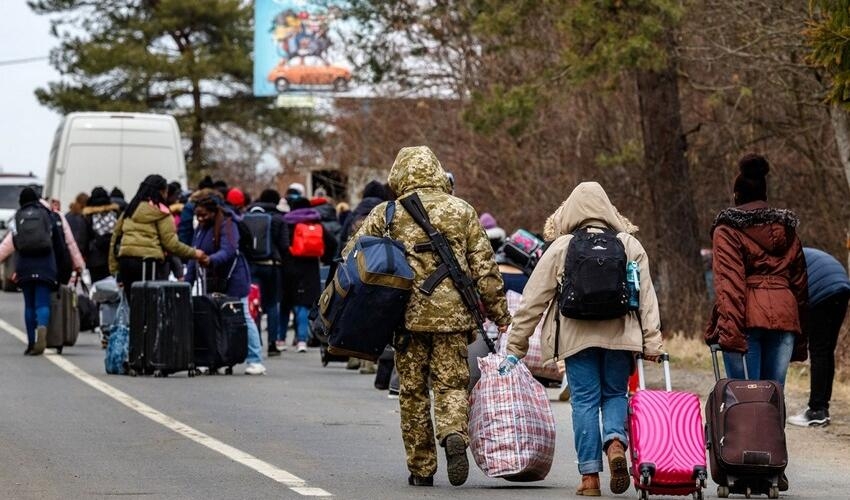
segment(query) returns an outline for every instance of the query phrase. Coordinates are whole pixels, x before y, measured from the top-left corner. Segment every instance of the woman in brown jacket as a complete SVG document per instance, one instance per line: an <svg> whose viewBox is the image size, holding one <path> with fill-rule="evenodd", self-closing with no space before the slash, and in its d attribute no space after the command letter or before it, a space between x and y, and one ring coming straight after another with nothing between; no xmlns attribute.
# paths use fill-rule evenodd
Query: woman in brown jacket
<svg viewBox="0 0 850 500"><path fill-rule="evenodd" d="M723 348L727 377L744 378L742 356L729 353L745 353L750 379L771 379L783 384L793 353L801 353L800 360L805 360L805 338L801 335L800 313L805 309L808 291L805 259L796 230L799 220L791 210L770 208L767 203L766 177L770 166L763 156L748 154L739 161L739 173L734 185L735 207L725 209L717 215L712 229L714 282L716 297L711 323L705 334L706 343L719 344Z"/></svg>

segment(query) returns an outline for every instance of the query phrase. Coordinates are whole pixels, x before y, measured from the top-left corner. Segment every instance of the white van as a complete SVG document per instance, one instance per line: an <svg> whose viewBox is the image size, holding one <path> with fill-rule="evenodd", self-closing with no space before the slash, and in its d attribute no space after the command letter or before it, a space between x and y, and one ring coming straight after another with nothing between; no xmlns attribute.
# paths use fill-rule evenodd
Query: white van
<svg viewBox="0 0 850 500"><path fill-rule="evenodd" d="M187 177L178 124L172 116L153 114L105 112L75 112L67 115L57 129L50 153L44 192L45 197L59 200L64 210L79 192L90 193L95 186L103 186L109 193L115 186L123 191L128 201L134 196L141 182L150 174L160 174L169 181L177 181L186 186Z"/></svg>

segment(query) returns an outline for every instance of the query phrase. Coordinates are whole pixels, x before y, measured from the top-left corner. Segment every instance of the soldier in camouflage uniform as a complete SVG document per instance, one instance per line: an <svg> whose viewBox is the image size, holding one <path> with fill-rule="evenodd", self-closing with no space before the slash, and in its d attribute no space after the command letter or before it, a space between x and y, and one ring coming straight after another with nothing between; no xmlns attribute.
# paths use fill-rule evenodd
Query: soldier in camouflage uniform
<svg viewBox="0 0 850 500"><path fill-rule="evenodd" d="M467 447L468 443L468 382L467 345L473 339L476 326L450 278L444 279L429 296L418 288L437 268L440 260L433 251L417 252L413 246L430 241L425 233L399 203L390 231L391 236L404 244L408 260L415 271L414 291L406 310L404 331L396 334L396 364L400 378L401 427L410 474L409 485L431 486L437 466L436 445L430 411L429 379L433 390L437 440L446 450L448 475L451 485L464 484L468 473ZM476 283L490 318L504 331L511 321L506 305L502 280L489 241L474 209L466 202L449 194L451 190L447 177L435 155L428 147L405 147L399 152L389 175L389 185L399 198L417 192L432 223L448 240L463 270ZM385 202L374 208L342 255L347 255L360 235L382 236L385 224Z"/></svg>

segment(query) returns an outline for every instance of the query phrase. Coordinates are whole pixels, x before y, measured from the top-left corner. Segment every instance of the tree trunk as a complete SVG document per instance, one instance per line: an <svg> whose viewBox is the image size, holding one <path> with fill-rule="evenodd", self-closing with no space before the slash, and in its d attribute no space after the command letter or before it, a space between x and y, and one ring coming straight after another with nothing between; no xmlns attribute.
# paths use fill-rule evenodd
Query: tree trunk
<svg viewBox="0 0 850 500"><path fill-rule="evenodd" d="M204 137L201 99L200 82L193 80L192 98L193 96L193 115L190 156L189 177L192 178L200 174L203 165L202 158L202 150Z"/></svg>
<svg viewBox="0 0 850 500"><path fill-rule="evenodd" d="M679 330L694 331L694 318L683 318L677 311L699 311L706 298L698 232L698 219L691 186L688 161L685 154L687 146L683 129L677 79L677 64L673 51L671 34L669 45L667 66L657 71L638 70L636 77L644 148L644 158L655 218L656 246L650 256L666 331Z"/></svg>
<svg viewBox="0 0 850 500"><path fill-rule="evenodd" d="M842 167L849 186L850 186L850 123L848 120L847 112L839 106L833 105L830 109L830 117L834 135L838 151L840 163Z"/></svg>

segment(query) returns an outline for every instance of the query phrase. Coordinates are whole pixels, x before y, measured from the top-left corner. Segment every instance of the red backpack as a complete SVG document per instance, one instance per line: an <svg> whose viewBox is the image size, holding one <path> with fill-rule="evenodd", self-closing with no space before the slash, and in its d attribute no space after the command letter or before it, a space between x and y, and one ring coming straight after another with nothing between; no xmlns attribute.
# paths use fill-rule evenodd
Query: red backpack
<svg viewBox="0 0 850 500"><path fill-rule="evenodd" d="M289 249L292 256L297 257L322 257L324 254L323 228L320 222L302 222L295 225L293 238Z"/></svg>

